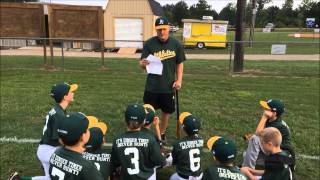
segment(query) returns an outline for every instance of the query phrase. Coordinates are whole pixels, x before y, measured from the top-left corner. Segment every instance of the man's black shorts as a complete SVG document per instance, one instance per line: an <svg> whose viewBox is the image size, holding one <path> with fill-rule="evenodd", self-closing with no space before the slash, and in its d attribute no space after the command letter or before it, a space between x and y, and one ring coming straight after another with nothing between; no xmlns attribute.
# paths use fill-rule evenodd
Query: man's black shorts
<svg viewBox="0 0 320 180"><path fill-rule="evenodd" d="M160 108L163 112L172 114L175 110L175 100L174 93L154 93L146 91L145 90L143 99L145 104L151 104L155 109L159 109Z"/></svg>

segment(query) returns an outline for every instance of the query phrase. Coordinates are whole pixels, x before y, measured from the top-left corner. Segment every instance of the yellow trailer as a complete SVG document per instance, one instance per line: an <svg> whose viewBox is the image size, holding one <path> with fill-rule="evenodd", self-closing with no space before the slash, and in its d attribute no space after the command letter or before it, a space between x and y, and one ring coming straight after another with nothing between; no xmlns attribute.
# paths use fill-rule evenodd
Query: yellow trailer
<svg viewBox="0 0 320 180"><path fill-rule="evenodd" d="M225 48L226 47L227 37L227 31L228 21L208 20L187 19L183 19L182 22L184 23L183 30L183 44L186 46L195 46L201 49L201 48L208 47L221 47Z"/></svg>

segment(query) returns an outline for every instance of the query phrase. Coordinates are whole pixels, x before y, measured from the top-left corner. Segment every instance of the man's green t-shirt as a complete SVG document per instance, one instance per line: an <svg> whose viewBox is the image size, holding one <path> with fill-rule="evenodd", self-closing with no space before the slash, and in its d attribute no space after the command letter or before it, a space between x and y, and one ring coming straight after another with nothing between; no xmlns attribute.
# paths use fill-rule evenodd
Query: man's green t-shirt
<svg viewBox="0 0 320 180"><path fill-rule="evenodd" d="M176 165L176 172L181 175L186 176L200 176L202 172L201 163L201 152L204 144L204 140L202 138L198 137L191 136L187 136L177 141L173 146L172 155L173 161L173 165Z"/></svg>
<svg viewBox="0 0 320 180"><path fill-rule="evenodd" d="M53 146L59 146L60 144L58 140L59 138L57 130L58 125L59 121L63 120L64 116L65 118L66 113L59 104L56 104L48 113L46 116L44 128L43 126L43 135L41 139L40 144L47 144Z"/></svg>
<svg viewBox="0 0 320 180"><path fill-rule="evenodd" d="M88 160L94 162L95 165L99 171L100 171L104 178L106 180L110 177L111 173L111 149L102 149L100 148L94 151L87 151L83 153L83 157Z"/></svg>
<svg viewBox="0 0 320 180"><path fill-rule="evenodd" d="M216 166L211 166L206 169L203 175L202 180L248 180L248 179L245 175L240 172L239 168L235 167L219 165L214 165Z"/></svg>
<svg viewBox="0 0 320 180"><path fill-rule="evenodd" d="M160 146L156 141L154 137L149 134L139 131L128 131L115 138L113 142L112 153L112 160L113 168L121 167L121 179L126 180L144 180L149 178L154 172L154 167L160 166L164 164L165 160L160 151Z"/></svg>
<svg viewBox="0 0 320 180"><path fill-rule="evenodd" d="M87 160L82 157L82 154L79 153L65 148L66 147L60 147L54 152L49 161L50 165L49 168L49 172L51 180L69 179L76 180L103 180L103 178L101 174L97 169L93 162Z"/></svg>
<svg viewBox="0 0 320 180"><path fill-rule="evenodd" d="M150 54L158 57L161 61L163 65L163 70L162 75L148 74L145 87L145 91L156 93L173 93L173 89L172 87L175 80L176 74L176 65L181 63L186 60L184 50L182 46L178 41L171 37L165 42L161 42L157 37L153 37L146 41L144 45L142 54L141 59L147 58Z"/></svg>

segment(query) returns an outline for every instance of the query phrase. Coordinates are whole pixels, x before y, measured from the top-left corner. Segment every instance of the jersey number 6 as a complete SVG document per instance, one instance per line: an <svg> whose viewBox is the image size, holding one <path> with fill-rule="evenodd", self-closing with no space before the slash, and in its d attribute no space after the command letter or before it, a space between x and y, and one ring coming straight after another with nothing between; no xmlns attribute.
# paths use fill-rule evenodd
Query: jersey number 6
<svg viewBox="0 0 320 180"><path fill-rule="evenodd" d="M191 149L189 152L190 164L190 168L192 172L198 171L200 168L200 157L195 157L195 155L199 155L198 156L200 155L200 150L198 149Z"/></svg>

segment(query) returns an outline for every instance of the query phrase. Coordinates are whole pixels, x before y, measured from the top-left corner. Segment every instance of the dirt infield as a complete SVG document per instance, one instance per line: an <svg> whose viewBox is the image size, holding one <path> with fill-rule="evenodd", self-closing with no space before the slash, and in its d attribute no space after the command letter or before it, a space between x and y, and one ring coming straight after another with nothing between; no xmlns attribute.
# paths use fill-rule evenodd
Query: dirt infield
<svg viewBox="0 0 320 180"><path fill-rule="evenodd" d="M258 55L254 54L248 54L243 57L247 60L268 60L287 61L298 60L319 61L320 59L320 54L304 55L294 54L286 55L282 55L260 54ZM25 47L25 48L5 50L0 50L0 55L17 56L43 56L43 49L40 47ZM217 60L229 60L230 56L229 54L187 54L187 59L196 59ZM64 57L101 57L101 52L95 52L79 51L72 50L68 51L64 51ZM141 55L140 53L126 55L126 54L109 53L104 53L105 58L132 58L139 59ZM54 48L54 56L60 57L62 53L60 48ZM47 50L47 56L50 56L50 52L51 51Z"/></svg>
<svg viewBox="0 0 320 180"><path fill-rule="evenodd" d="M301 38L320 38L320 34L319 33L311 34L301 34L297 33L295 34L288 34L288 37Z"/></svg>

